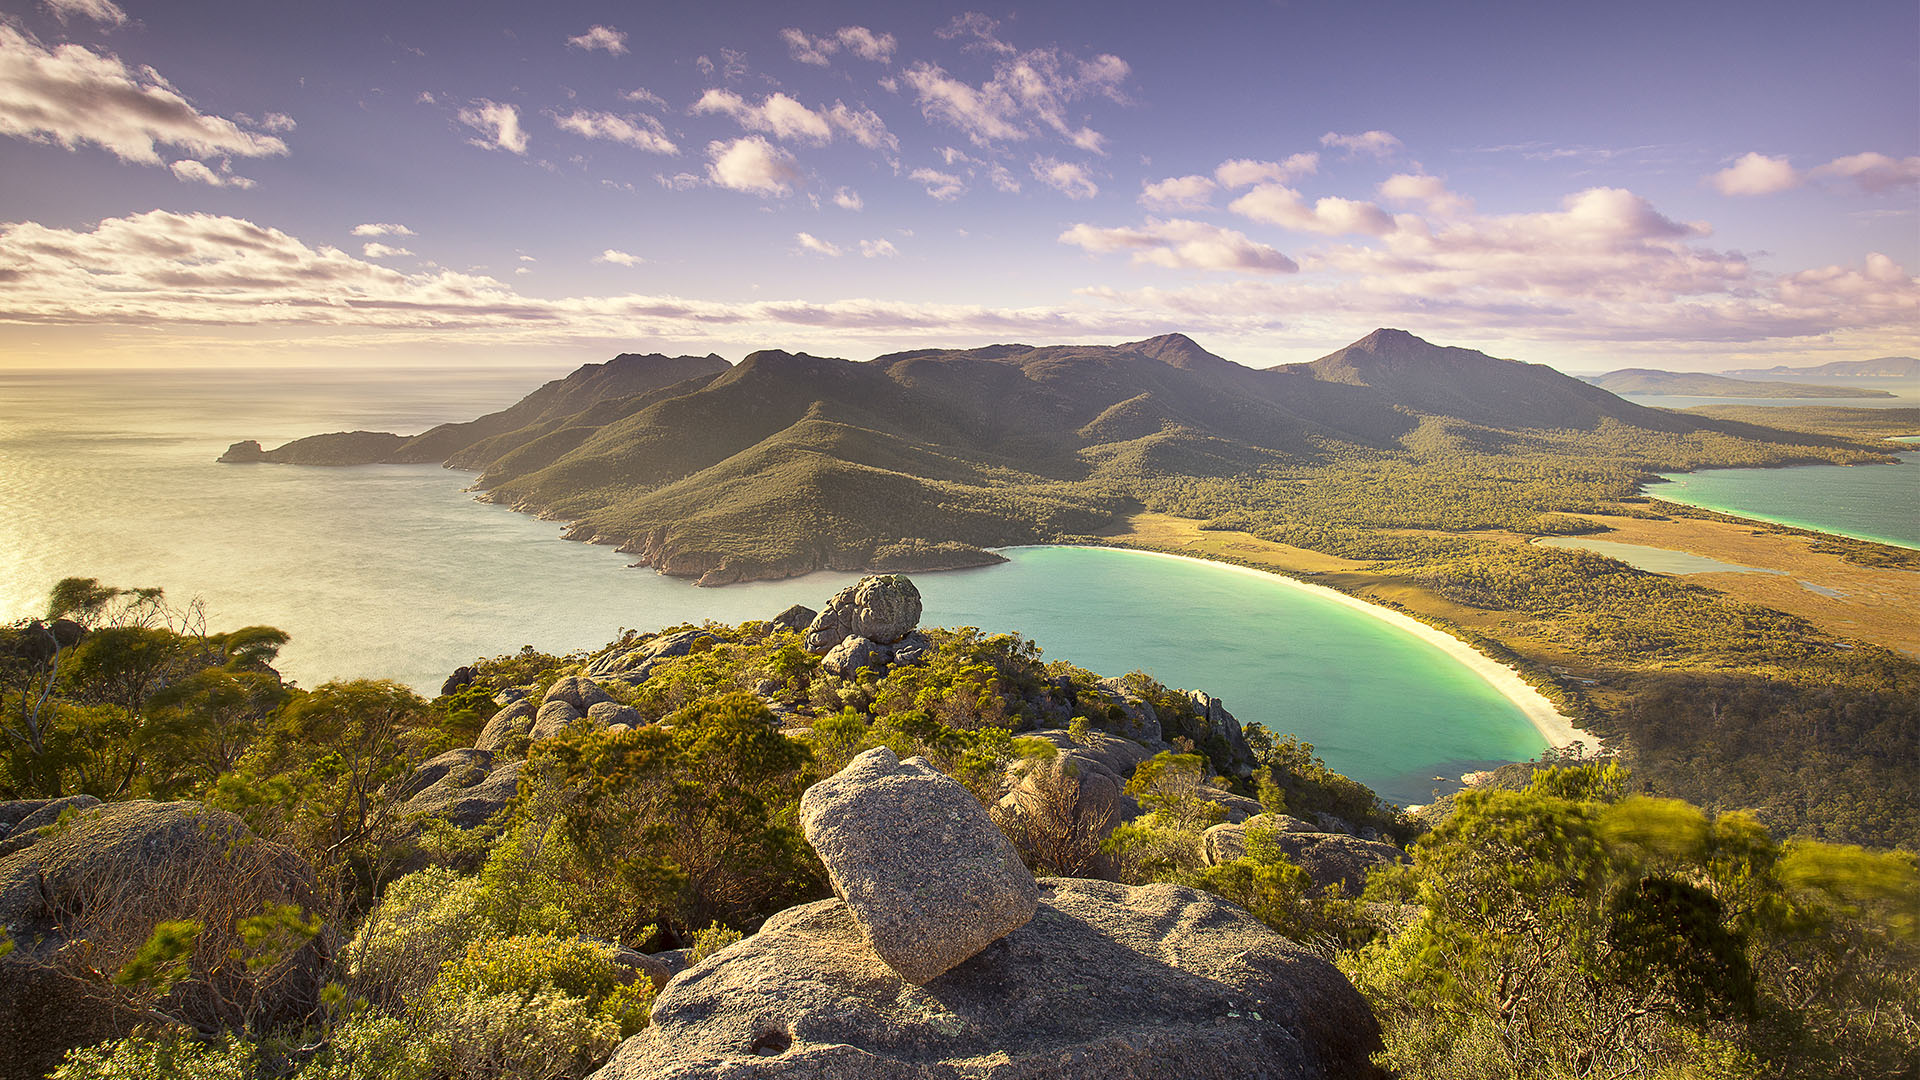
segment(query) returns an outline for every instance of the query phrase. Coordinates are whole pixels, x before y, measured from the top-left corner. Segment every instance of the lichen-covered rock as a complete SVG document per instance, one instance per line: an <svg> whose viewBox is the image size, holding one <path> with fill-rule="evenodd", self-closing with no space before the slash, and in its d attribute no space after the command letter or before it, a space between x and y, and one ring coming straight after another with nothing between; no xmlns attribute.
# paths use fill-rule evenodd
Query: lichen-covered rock
<svg viewBox="0 0 1920 1080"><path fill-rule="evenodd" d="M876 953L907 981L921 984L971 956L1032 918L1036 901L1034 879L980 803L964 787L915 758L902 763L891 750L881 746L858 755L839 773L815 784L803 794L800 807L803 832L820 855L836 893L845 901Z"/></svg>
<svg viewBox="0 0 1920 1080"><path fill-rule="evenodd" d="M570 703L564 700L549 700L542 705L536 715L530 731L530 739L536 742L555 736L572 724L583 719L583 714Z"/></svg>
<svg viewBox="0 0 1920 1080"><path fill-rule="evenodd" d="M863 637L884 645L899 641L917 627L922 611L921 595L908 577L901 575L876 575L867 577L835 594L808 627L805 646L811 653L824 654L849 636Z"/></svg>
<svg viewBox="0 0 1920 1080"><path fill-rule="evenodd" d="M518 779L523 765L522 761L493 762L490 754L484 759L473 759L461 766L447 771L409 798L402 806L402 815L439 818L462 830L477 828L505 808L517 791Z"/></svg>
<svg viewBox="0 0 1920 1080"><path fill-rule="evenodd" d="M772 627L777 630L796 632L805 630L819 614L815 610L796 603L774 617L771 621Z"/></svg>
<svg viewBox="0 0 1920 1080"><path fill-rule="evenodd" d="M1209 828L1202 836L1202 852L1208 865L1230 862L1245 856L1247 849L1246 835L1252 830L1263 830L1270 834L1289 832L1316 832L1316 826L1297 818L1282 814L1262 813L1247 818L1241 822L1225 822Z"/></svg>
<svg viewBox="0 0 1920 1080"><path fill-rule="evenodd" d="M1406 853L1394 845L1344 834L1300 832L1276 832L1270 840L1280 852L1306 872L1318 890L1325 891L1337 885L1349 896L1357 895L1364 887L1368 874L1377 867L1410 861Z"/></svg>
<svg viewBox="0 0 1920 1080"><path fill-rule="evenodd" d="M542 705L556 701L562 701L573 707L576 712L584 716L594 704L615 700L609 694L590 679L582 676L567 676L556 680L543 698Z"/></svg>
<svg viewBox="0 0 1920 1080"><path fill-rule="evenodd" d="M1217 768L1227 775L1241 777L1251 776L1256 762L1239 722L1217 699L1201 691L1188 691L1187 696L1194 710L1196 730L1183 733L1207 752Z"/></svg>
<svg viewBox="0 0 1920 1080"><path fill-rule="evenodd" d="M830 649L822 659L821 664L822 669L841 678L853 678L863 669L871 668L877 673L884 672L891 658L889 651L884 647L865 637L850 636L844 638Z"/></svg>
<svg viewBox="0 0 1920 1080"><path fill-rule="evenodd" d="M702 644L719 640L716 635L704 630L693 629L662 634L643 639L630 647L611 650L593 659L586 672L591 677L603 677L630 684L643 682L653 666L662 659L688 655Z"/></svg>
<svg viewBox="0 0 1920 1080"><path fill-rule="evenodd" d="M61 798L0 804L0 855L5 855L31 842L29 835L39 829L56 823L63 814L71 811L76 813L101 804L101 800L89 794L78 794Z"/></svg>
<svg viewBox="0 0 1920 1080"><path fill-rule="evenodd" d="M907 634L891 646L892 659L895 664L913 665L924 661L933 652L933 644L926 634L916 630Z"/></svg>
<svg viewBox="0 0 1920 1080"><path fill-rule="evenodd" d="M396 797L403 801L433 785L452 772L477 769L482 776L492 769L493 753L475 748L462 748L446 752L418 766L397 790Z"/></svg>
<svg viewBox="0 0 1920 1080"><path fill-rule="evenodd" d="M1042 879L1036 917L976 956L922 987L902 987L862 941L860 927L842 901L828 900L790 909L769 920L759 933L680 974L660 993L649 1029L626 1041L596 1080L1072 1080L1369 1080L1383 1075L1368 1057L1380 1044L1378 1026L1365 1001L1332 965L1279 936L1246 912L1202 892L1165 884L1136 887L1080 879Z"/></svg>
<svg viewBox="0 0 1920 1080"><path fill-rule="evenodd" d="M459 667L444 681L440 692L442 696L453 694L473 683L477 676L477 672L473 667L464 665Z"/></svg>
<svg viewBox="0 0 1920 1080"><path fill-rule="evenodd" d="M529 700L523 697L508 704L493 715L483 728L475 743L475 749L491 752L498 752L510 744L527 738L530 734L537 712L536 706Z"/></svg>
<svg viewBox="0 0 1920 1080"><path fill-rule="evenodd" d="M158 1010L209 1030L255 1020L264 1027L300 1021L318 1005L328 938L323 934L260 971L221 961L244 946L233 920L270 902L305 908L312 902L311 870L289 849L256 838L235 815L194 804L130 801L86 807L63 828L20 834L32 842L0 859L0 924L15 946L0 962L0 1080L28 1080L51 1072L67 1049L118 1037L150 1018L103 974L118 971L136 954L160 921L196 919L204 925L186 977L161 998ZM84 939L85 948L66 947Z"/></svg>
<svg viewBox="0 0 1920 1080"><path fill-rule="evenodd" d="M636 708L613 701L595 703L586 712L586 718L597 726L610 728L617 724L632 727L642 726L645 720Z"/></svg>

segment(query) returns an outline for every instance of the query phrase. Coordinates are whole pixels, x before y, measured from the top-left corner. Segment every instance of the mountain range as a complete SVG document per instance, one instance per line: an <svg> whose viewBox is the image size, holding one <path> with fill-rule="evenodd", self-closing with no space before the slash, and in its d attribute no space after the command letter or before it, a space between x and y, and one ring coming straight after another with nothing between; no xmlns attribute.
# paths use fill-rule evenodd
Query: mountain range
<svg viewBox="0 0 1920 1080"><path fill-rule="evenodd" d="M1632 368L1622 369L1596 376L1584 377L1584 381L1621 395L1673 395L1707 397L1757 398L1892 398L1894 394L1885 390L1846 386L1740 379L1714 374Z"/></svg>
<svg viewBox="0 0 1920 1080"><path fill-rule="evenodd" d="M1813 460L1819 437L1643 407L1548 367L1430 343L1402 330L1382 329L1310 363L1254 370L1212 354L1181 333L1116 345L912 350L860 362L767 350L730 367L722 358L625 354L547 384L507 410L411 436L366 432L319 434L266 452L255 443L235 444L222 461L333 465L436 461L476 472L482 497L567 522L569 538L616 545L663 572L715 584L798 575L818 569L914 570L980 565L1000 560L988 547L1056 540L1106 529L1164 485L1358 461L1410 459L1452 446L1484 455L1579 440L1736 440L1758 444L1762 460Z"/></svg>
<svg viewBox="0 0 1920 1080"><path fill-rule="evenodd" d="M1727 372L1733 376L1756 375L1784 375L1909 378L1920 378L1920 358L1905 356L1888 356L1873 359L1853 361L1835 361L1808 367L1777 366L1763 369L1740 369Z"/></svg>

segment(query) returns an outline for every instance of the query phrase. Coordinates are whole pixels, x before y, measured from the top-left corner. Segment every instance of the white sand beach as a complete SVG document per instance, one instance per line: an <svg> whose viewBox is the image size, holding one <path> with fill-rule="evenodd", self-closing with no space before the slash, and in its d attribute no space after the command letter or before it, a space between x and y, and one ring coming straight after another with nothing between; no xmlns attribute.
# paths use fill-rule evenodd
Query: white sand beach
<svg viewBox="0 0 1920 1080"><path fill-rule="evenodd" d="M1403 613L1352 596L1329 587L1301 581L1283 574L1189 556L1136 549L1121 549L1158 557L1203 563L1283 583L1289 587L1308 591L1392 624L1428 642L1468 668L1516 706L1551 747L1562 748L1578 740L1591 752L1601 747L1600 738L1580 728L1534 687L1525 682L1515 670L1481 653L1469 643Z"/></svg>

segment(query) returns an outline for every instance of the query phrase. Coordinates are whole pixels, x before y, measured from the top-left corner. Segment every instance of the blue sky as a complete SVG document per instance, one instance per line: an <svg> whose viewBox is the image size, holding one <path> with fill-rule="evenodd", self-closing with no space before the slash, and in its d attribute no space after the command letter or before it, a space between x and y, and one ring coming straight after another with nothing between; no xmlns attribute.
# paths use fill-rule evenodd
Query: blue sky
<svg viewBox="0 0 1920 1080"><path fill-rule="evenodd" d="M1920 352L1920 10L1908 0L1817 8L1798 4L1105 3L983 8L855 4L768 5L147 3L143 0L5 0L0 28L0 365L583 363L620 351L744 353L769 346L856 358L927 345L1120 341L1180 329L1221 354L1255 366L1314 358L1381 325L1579 371L1638 365L1700 369Z"/></svg>

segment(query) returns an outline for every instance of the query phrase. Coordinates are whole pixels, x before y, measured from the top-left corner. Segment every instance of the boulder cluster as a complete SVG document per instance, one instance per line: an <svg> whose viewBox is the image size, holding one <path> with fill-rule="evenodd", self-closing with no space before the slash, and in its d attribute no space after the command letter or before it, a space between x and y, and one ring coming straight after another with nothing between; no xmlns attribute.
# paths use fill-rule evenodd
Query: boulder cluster
<svg viewBox="0 0 1920 1080"><path fill-rule="evenodd" d="M758 933L674 977L657 999L649 1029L626 1041L597 1080L785 1077L858 1080L1162 1077L1307 1080L1382 1076L1369 1057L1380 1046L1378 1026L1361 996L1331 964L1278 935L1250 915L1208 894L1172 885L1131 886L1076 878L1033 879L987 813L965 788L921 762L876 747L808 790L802 801L803 828L828 869L837 898L791 908L770 919Z"/></svg>
<svg viewBox="0 0 1920 1080"><path fill-rule="evenodd" d="M848 679L864 668L881 673L894 664L919 662L931 649L931 642L916 628L923 609L921 595L910 579L901 575L869 576L835 594L805 628L805 648L821 657L824 670Z"/></svg>

